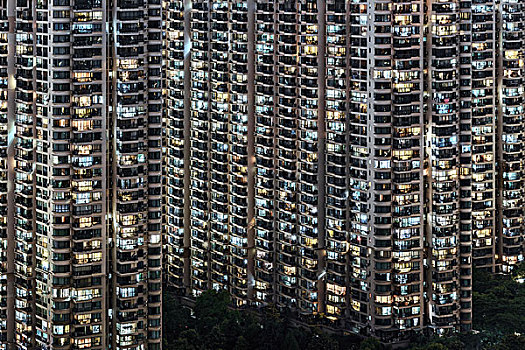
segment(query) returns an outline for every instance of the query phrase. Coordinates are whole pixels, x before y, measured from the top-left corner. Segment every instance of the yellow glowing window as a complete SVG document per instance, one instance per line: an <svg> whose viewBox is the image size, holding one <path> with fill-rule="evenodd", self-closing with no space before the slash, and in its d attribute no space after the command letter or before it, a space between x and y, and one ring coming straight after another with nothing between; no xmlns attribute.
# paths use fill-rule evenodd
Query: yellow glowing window
<svg viewBox="0 0 525 350"><path fill-rule="evenodd" d="M79 82L90 82L92 78L92 73L88 72L76 72L73 74L73 78L77 80Z"/></svg>
<svg viewBox="0 0 525 350"><path fill-rule="evenodd" d="M287 275L294 275L296 272L296 268L294 267L284 266L284 273Z"/></svg>
<svg viewBox="0 0 525 350"><path fill-rule="evenodd" d="M122 60L118 60L118 64L121 69L133 69L138 68L138 59L120 59Z"/></svg>
<svg viewBox="0 0 525 350"><path fill-rule="evenodd" d="M519 51L515 50L506 50L505 52L504 50L505 58L508 59L518 59L519 57Z"/></svg>
<svg viewBox="0 0 525 350"><path fill-rule="evenodd" d="M78 131L92 130L92 121L76 121L76 120L72 122L72 127Z"/></svg>
<svg viewBox="0 0 525 350"><path fill-rule="evenodd" d="M79 226L82 228L86 227L90 227L92 224L92 218L90 217L83 217L79 219Z"/></svg>
<svg viewBox="0 0 525 350"><path fill-rule="evenodd" d="M306 32L309 33L317 33L318 29L318 26L316 25L308 25L306 29Z"/></svg>
<svg viewBox="0 0 525 350"><path fill-rule="evenodd" d="M317 53L317 46L313 46L307 45L309 46L305 46L303 49L304 54L309 55L316 55Z"/></svg>
<svg viewBox="0 0 525 350"><path fill-rule="evenodd" d="M409 15L396 15L395 18L395 23L398 25L408 25L412 23L411 16Z"/></svg>
<svg viewBox="0 0 525 350"><path fill-rule="evenodd" d="M91 153L92 147L91 145L79 145L75 147L78 152L79 155L88 155Z"/></svg>

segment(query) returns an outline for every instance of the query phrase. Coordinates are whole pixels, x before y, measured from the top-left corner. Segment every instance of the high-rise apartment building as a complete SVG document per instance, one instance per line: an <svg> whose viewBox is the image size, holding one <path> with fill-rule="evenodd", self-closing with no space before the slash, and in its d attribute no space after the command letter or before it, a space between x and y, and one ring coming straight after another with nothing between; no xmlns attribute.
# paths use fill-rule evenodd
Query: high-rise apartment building
<svg viewBox="0 0 525 350"><path fill-rule="evenodd" d="M499 24L499 48L497 65L498 69L497 80L498 93L496 104L498 138L497 157L499 163L497 169L498 182L497 206L501 213L497 218L497 229L499 242L496 253L501 259L501 271L508 272L510 268L518 262L523 261L524 219L525 194L524 181L524 159L525 153L523 132L525 125L525 88L524 84L525 70L525 3L517 1L506 0L500 2L497 20Z"/></svg>
<svg viewBox="0 0 525 350"><path fill-rule="evenodd" d="M162 95L162 5L160 0L1 0L0 13L0 334L0 349L161 349L161 305Z"/></svg>
<svg viewBox="0 0 525 350"><path fill-rule="evenodd" d="M471 330L471 293L473 268L505 273L523 259L523 150L525 5L519 1L459 0L246 0L171 1L167 9L167 187L166 281L191 298L212 287L229 289L237 305L274 303L280 307L292 307L304 321L314 314L324 314L337 327L356 332L366 332L392 339L431 326L439 335L451 330Z"/></svg>

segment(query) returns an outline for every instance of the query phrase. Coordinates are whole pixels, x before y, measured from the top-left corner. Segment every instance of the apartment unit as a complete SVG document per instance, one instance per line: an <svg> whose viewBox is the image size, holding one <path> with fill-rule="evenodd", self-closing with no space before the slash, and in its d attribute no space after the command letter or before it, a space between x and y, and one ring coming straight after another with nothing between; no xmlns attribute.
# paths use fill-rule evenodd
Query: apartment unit
<svg viewBox="0 0 525 350"><path fill-rule="evenodd" d="M305 323L319 314L325 315L332 327L394 339L430 326L438 333L471 329L471 292L473 267L495 272L509 272L516 263L523 261L523 119L524 5L517 1L329 0L282 1L278 0L173 1L168 4L166 25L167 105L167 209L165 281L186 297L195 297L208 288L227 288L237 306L273 304L292 308Z"/></svg>
<svg viewBox="0 0 525 350"><path fill-rule="evenodd" d="M0 349L161 349L161 318L162 126L162 8L160 0L122 0L111 3L104 0L3 0L0 12L0 163Z"/></svg>

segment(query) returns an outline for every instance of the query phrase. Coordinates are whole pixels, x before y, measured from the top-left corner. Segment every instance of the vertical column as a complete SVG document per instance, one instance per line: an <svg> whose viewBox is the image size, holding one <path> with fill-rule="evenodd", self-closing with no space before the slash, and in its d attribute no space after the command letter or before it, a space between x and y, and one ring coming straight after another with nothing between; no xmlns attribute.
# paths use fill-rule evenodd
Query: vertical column
<svg viewBox="0 0 525 350"><path fill-rule="evenodd" d="M208 18L209 22L208 41L207 48L209 52L209 75L207 79L209 91L208 101L210 113L206 122L208 129L207 137L209 141L208 145L201 152L207 156L208 177L204 187L198 189L204 202L209 207L205 215L209 218L201 232L208 232L208 239L204 241L209 261L208 269L209 273L208 280L211 288L232 290L228 288L233 284L233 277L234 261L242 264L242 259L238 261L241 250L237 251L234 247L235 242L230 240L230 233L232 237L238 229L239 236L243 235L242 228L235 227L235 219L230 213L230 204L235 207L234 200L239 201L239 208L242 211L246 196L241 200L239 196L241 191L236 194L235 177L230 173L231 167L230 159L240 158L237 152L241 153L245 150L241 147L235 149L236 145L230 142L230 128L233 116L230 108L232 89L230 84L229 59L230 41L233 41L233 33L230 33L229 24L232 19L229 1L208 1L209 7ZM198 174L200 180L206 180L206 174ZM242 246L243 238L237 237L238 243ZM207 185L209 191L204 192Z"/></svg>
<svg viewBox="0 0 525 350"><path fill-rule="evenodd" d="M210 107L210 63L211 9L208 1L199 1L192 3L191 18L191 24L190 79L191 114L190 119L190 147L189 181L187 189L189 192L187 200L189 206L188 211L188 229L191 235L190 246L191 295L195 296L209 288L209 257L208 253L209 247L209 199L211 195L209 170L212 162L209 158L210 138L209 130ZM224 193L224 189L218 193Z"/></svg>
<svg viewBox="0 0 525 350"><path fill-rule="evenodd" d="M460 78L460 50L465 50L464 46L459 45L461 32L458 0L429 4L428 59L428 87L429 91L428 110L427 142L429 162L428 188L427 197L429 201L427 239L429 246L427 253L429 267L428 274L429 322L439 335L457 327L459 319L459 292L458 283L460 271L458 261L460 253L460 216L469 214L461 208L468 208L468 204L461 202L460 195L466 190L461 188L469 184L468 174L469 170L467 162L464 167L460 166L462 154L469 151L460 145L461 108L463 102L460 95L460 87L463 82Z"/></svg>
<svg viewBox="0 0 525 350"><path fill-rule="evenodd" d="M73 87L72 82L72 27L70 15L72 3L67 1L53 3L41 2L37 4L37 15L39 20L46 23L37 23L36 41L37 45L37 56L36 78L43 81L37 83L39 88L36 93L37 114L36 136L36 222L36 308L35 312L36 322L35 336L38 347L46 347L52 344L58 348L68 348L73 343L70 313L76 301L77 293L73 289L72 273L74 268L71 239L73 218L72 183L72 154L71 129L73 109L71 105ZM102 294L99 289L96 298L101 298ZM53 10L49 16L49 9Z"/></svg>
<svg viewBox="0 0 525 350"><path fill-rule="evenodd" d="M11 258L9 251L13 246L9 242L8 217L9 209L8 201L9 171L9 160L8 156L9 142L9 132L8 128L9 112L9 82L8 65L11 60L10 55L15 52L9 48L9 34L10 26L8 12L8 2L5 0L0 4L0 94L0 218L0 322L0 349L6 350L8 345L8 320L10 299L8 295L9 287L9 272L10 264L8 259Z"/></svg>
<svg viewBox="0 0 525 350"><path fill-rule="evenodd" d="M113 297L111 317L114 347L130 349L150 348L159 349L161 345L160 317L161 303L161 184L162 94L161 90L162 68L162 17L160 0L142 1L125 0L113 4L111 42L113 60L111 89L112 111L110 130L113 136L112 149L112 228L112 268L113 278L110 293Z"/></svg>
<svg viewBox="0 0 525 350"><path fill-rule="evenodd" d="M499 246L497 252L501 266L501 272L508 273L517 264L523 261L524 227L524 181L523 177L524 161L524 150L522 131L524 127L525 113L523 106L525 95L524 81L525 67L524 63L525 53L523 46L525 42L525 4L509 1L502 1L499 5L499 15L498 24L499 34L498 89L499 93L498 104L498 161L499 165L498 184L498 212Z"/></svg>
<svg viewBox="0 0 525 350"><path fill-rule="evenodd" d="M471 44L472 62L471 97L470 104L472 111L472 149L472 229L473 263L475 267L485 269L491 272L495 272L496 238L495 228L496 218L495 210L496 198L495 158L496 152L495 128L496 110L496 49L497 44L496 7L493 0L484 0L472 5L471 15L472 19Z"/></svg>
<svg viewBox="0 0 525 350"><path fill-rule="evenodd" d="M15 173L14 202L15 206L14 211L15 228L14 232L14 249L15 301L14 305L15 319L15 343L23 349L29 349L35 346L35 339L32 335L35 330L35 317L34 313L36 297L35 292L35 275L34 256L36 252L35 239L36 225L35 221L36 171L36 157L35 153L37 113L36 108L36 91L37 79L36 75L37 57L36 46L36 7L31 0L16 3L16 26L14 30L16 41L16 53L11 57L16 65L16 95L12 110L15 115L14 123L16 128L16 132L14 140L14 165ZM45 183L48 179L41 178ZM42 69L42 60L39 65Z"/></svg>
<svg viewBox="0 0 525 350"><path fill-rule="evenodd" d="M460 10L459 34L460 48L459 66L460 70L460 86L459 95L460 101L459 112L459 151L460 183L459 206L460 210L459 217L459 241L459 245L460 305L460 315L461 330L471 330L472 296L472 239L473 235L472 206L472 180L473 174L471 170L473 161L472 152L472 113L471 106L472 94L471 81L473 72L472 68L472 9L468 1L459 2Z"/></svg>
<svg viewBox="0 0 525 350"><path fill-rule="evenodd" d="M165 234L164 241L166 245L165 266L166 282L182 292L184 287L185 264L184 249L185 251L184 204L185 188L184 181L186 160L184 149L187 142L184 128L185 88L185 20L184 1L171 1L166 11L166 55L166 77L167 85L165 106L167 110L166 119L166 168L167 182L166 205L167 225L164 232Z"/></svg>
<svg viewBox="0 0 525 350"><path fill-rule="evenodd" d="M412 192L415 180L411 175L413 151L396 150L392 136L395 126L412 125L412 108L411 86L395 91L393 90L394 76L419 61L402 61L411 57L410 53L406 55L395 55L394 35L402 33L408 37L412 34L411 28L406 26L412 17L407 16L404 23L397 23L395 14L404 8L399 4L400 8L388 1L377 0L369 4L366 18L359 18L368 26L367 51L362 53L368 60L368 122L366 127L367 145L369 152L366 164L370 189L367 195L368 214L371 219L368 223L369 231L365 239L368 244L368 256L371 262L367 269L368 277L363 287L369 288L371 298L367 306L367 310L370 316L369 326L372 333L377 336L386 337L390 336L389 329L393 329L395 320L394 299L396 295L394 281L395 273L412 272L411 263L401 264L394 261L393 251L393 229L408 227L408 236L411 237L410 227L415 224L394 214L394 201L393 194L397 193L401 194ZM396 180L395 165L405 167L407 178ZM406 117L395 113L396 109L404 108ZM407 289L405 294L413 294ZM410 194L406 201L411 202ZM412 149L412 143L406 146ZM413 44L408 40L408 46ZM398 164L404 160L408 162Z"/></svg>
<svg viewBox="0 0 525 350"><path fill-rule="evenodd" d="M228 208L229 224L229 241L231 257L229 263L231 271L230 291L234 299L234 303L239 306L247 304L250 285L249 259L250 251L250 207L251 201L249 196L250 190L249 184L250 172L249 165L253 160L249 158L250 134L249 130L250 120L250 100L249 87L254 82L249 80L250 54L249 43L250 27L248 1L237 1L230 1L229 26L229 70L229 109L230 113L228 143L230 148L228 158L229 167L228 171L230 196ZM253 71L253 60L251 68Z"/></svg>
<svg viewBox="0 0 525 350"><path fill-rule="evenodd" d="M193 40L191 31L192 5L192 1L185 0L184 7L184 96L184 117L183 121L184 135L184 228L184 236L183 240L184 248L184 286L187 293L191 287L191 269L192 263L191 258L192 254L191 249L191 239L192 233L190 228L191 222L191 192L190 188L191 184L191 175L190 171L192 162L191 155L191 149L192 145L190 140L192 133L191 113L192 103L191 93L192 89L191 59L192 45Z"/></svg>
<svg viewBox="0 0 525 350"><path fill-rule="evenodd" d="M392 94L392 156L390 165L392 170L392 231L393 303L393 325L403 333L420 330L423 325L423 224L424 204L423 189L424 145L423 140L424 120L423 107L424 77L422 73L424 62L423 56L425 51L423 43L424 5L421 0L408 0L401 3L392 5L392 48L393 68L391 80Z"/></svg>
<svg viewBox="0 0 525 350"><path fill-rule="evenodd" d="M7 349L8 330L7 325L8 311L8 248L10 248L8 241L8 171L9 167L8 154L8 83L9 79L8 72L9 42L9 25L7 11L7 1L0 2L0 96L0 345L0 349L5 350Z"/></svg>
<svg viewBox="0 0 525 350"><path fill-rule="evenodd" d="M300 27L302 4L296 1L276 2L278 22L278 29L276 33L276 47L277 61L274 68L278 73L276 80L275 97L276 109L272 119L275 126L274 133L275 160L273 164L276 180L274 184L275 196L274 202L275 210L275 225L272 229L276 237L276 283L277 303L278 307L288 307L296 309L300 306L298 298L300 274L298 260L301 247L300 240L303 233L298 231L297 198L301 190L303 198L307 196L314 205L318 202L311 195L315 189L311 186L302 189L299 180L299 176L306 177L304 170L300 176L299 162L300 152L298 148L300 101L300 59L302 55L300 49L300 36L312 38L316 41L317 27L304 28ZM317 105L315 98L304 102L304 113L316 113ZM316 271L316 259L311 255L312 264ZM303 137L307 133L312 134L311 130L304 130ZM318 172L314 171L310 176L315 177ZM316 70L310 72L316 75ZM300 29L305 29L303 34Z"/></svg>
<svg viewBox="0 0 525 350"><path fill-rule="evenodd" d="M347 231L349 272L347 280L349 282L346 293L348 328L357 333L362 332L369 321L369 282L371 263L369 245L369 234L373 220L368 214L369 186L368 158L370 154L368 147L368 115L371 108L368 82L370 78L368 59L368 46L372 44L370 36L368 13L373 6L366 1L350 4L347 21L349 58L348 67L348 98L349 102L348 115L348 158L339 160L340 165L345 165L345 170L348 174L348 201L349 210ZM377 266L381 271L376 271L386 277L390 276L389 266ZM330 122L326 127L344 129L344 123L335 124ZM345 227L338 225L336 221L334 228L340 231L340 235L344 234ZM331 254L327 246L327 259L339 259L337 255ZM385 297L375 301L382 303L388 303L392 298ZM329 166L332 157L336 160L341 157L334 155L326 158ZM374 118L388 121L388 117L381 114ZM329 218L331 212L327 211L327 228L331 230ZM342 284L346 280L340 279L338 284ZM383 44L380 40L375 44ZM336 175L343 175L342 171ZM381 220L376 222L381 225Z"/></svg>
<svg viewBox="0 0 525 350"><path fill-rule="evenodd" d="M255 146L255 72L255 29L256 7L256 0L248 0L247 3L247 36L248 54L247 61L248 87L247 85L248 101L247 142L247 176L248 196L247 229L248 261L247 265L248 273L248 297L250 301L254 301L255 271L255 255L256 251L255 240L255 175L256 169Z"/></svg>
<svg viewBox="0 0 525 350"><path fill-rule="evenodd" d="M147 84L144 88L145 99L143 108L147 111L147 144L144 145L147 158L147 200L145 204L147 208L147 223L145 227L147 234L144 239L145 253L147 257L146 264L147 281L145 295L146 301L144 311L147 316L146 322L141 326L147 329L144 341L145 347L149 350L160 350L162 341L161 330L161 307L162 241L161 237L162 213L162 116L163 101L162 90L163 75L162 71L163 37L162 29L164 18L163 9L161 0L147 0L147 30L144 34L146 43L145 71L147 75Z"/></svg>
<svg viewBox="0 0 525 350"><path fill-rule="evenodd" d="M319 288L323 288L323 283L318 280L318 276L322 273L323 265L318 263L323 261L324 232L318 231L324 227L324 143L325 138L324 125L324 86L325 82L324 3L309 0L298 2L297 48L298 52L297 100L294 105L296 117L293 121L297 138L295 142L296 152L297 182L293 197L291 212L296 218L295 231L297 235L298 250L296 256L298 295L298 309L301 314L308 316L319 311ZM288 92L284 89L279 89L279 99ZM283 131L279 129L279 136L286 136ZM286 145L283 139L279 144Z"/></svg>
<svg viewBox="0 0 525 350"><path fill-rule="evenodd" d="M325 272L325 261L326 257L325 244L326 190L326 129L325 123L326 119L326 108L327 104L326 83L327 74L326 69L327 61L328 57L341 56L341 53L327 52L326 45L326 3L322 0L318 0L316 4L317 9L318 43L317 55L318 69L317 75L318 117L317 125L318 129L318 169L317 182L318 192L317 225L316 229L318 234L317 257L318 260L317 285L311 289L316 290L317 310L313 310L324 314L325 308L325 284L323 279L321 278ZM343 218L345 215L345 209L340 214Z"/></svg>
<svg viewBox="0 0 525 350"><path fill-rule="evenodd" d="M273 1L256 0L254 56L255 71L254 76L254 119L255 155L256 169L254 182L255 190L255 253L254 274L255 272L254 299L257 304L276 303L276 242L275 221L277 217L275 202L276 191L275 187L277 170L275 166L275 129L276 99L275 95L277 80L277 42L278 36L275 32L278 25L277 5Z"/></svg>
<svg viewBox="0 0 525 350"><path fill-rule="evenodd" d="M321 311L341 326L346 327L344 321L349 310L348 302L350 278L350 244L347 239L347 235L349 228L349 195L350 191L349 172L349 158L350 152L349 139L349 123L351 115L351 106L349 102L350 42L349 35L350 3L331 1L324 6L325 16L324 32L325 38L325 47L322 52L323 58L326 62L324 88L324 126L326 135L325 146L325 160L320 162L325 170L325 193L323 197L325 214L323 228L318 231L324 233L323 240L326 262L322 270L326 270L326 276L319 274L318 278L324 282L323 295L319 298L324 304Z"/></svg>
<svg viewBox="0 0 525 350"><path fill-rule="evenodd" d="M52 279L57 282L52 291L54 299L51 308L58 309L71 299L69 314L60 315L69 322L58 323L56 328L69 327L70 335L62 335L71 343L70 347L79 347L87 344L95 349L107 348L106 307L108 282L106 268L107 257L106 212L106 182L108 173L106 164L107 136L111 134L106 132L107 86L106 64L107 60L106 22L108 16L105 1L96 0L87 2L77 0L70 2L71 18L71 30L53 37L53 50L70 36L70 65L67 73L57 65L51 76L59 82L71 84L70 90L65 89L53 95L52 102L57 104L57 108L53 108L53 124L50 131L58 144L53 146L54 150L60 151L64 140L69 144L70 165L68 170L49 166L58 179L67 174L70 180L70 190L62 193L59 180L53 195L57 227L53 229L53 255L66 248L71 256L70 290L61 284L60 273ZM60 213L66 202L70 205L70 222L68 226L62 226L65 222ZM63 11L66 18L68 11ZM64 104L70 108L63 109ZM62 140L68 134L68 139Z"/></svg>
<svg viewBox="0 0 525 350"><path fill-rule="evenodd" d="M2 93L0 99L0 111L2 130L1 143L2 147L1 162L1 170L3 174L1 191L6 194L5 203L7 210L1 225L4 254L6 261L2 265L1 291L3 308L1 312L0 320L3 326L2 342L4 349L13 349L15 333L14 292L14 166L13 158L14 154L15 114L14 108L15 92L15 65L16 39L14 34L15 30L15 0L4 0L0 12L2 17L0 34L2 37L1 41L2 52L0 56L0 79L2 87Z"/></svg>

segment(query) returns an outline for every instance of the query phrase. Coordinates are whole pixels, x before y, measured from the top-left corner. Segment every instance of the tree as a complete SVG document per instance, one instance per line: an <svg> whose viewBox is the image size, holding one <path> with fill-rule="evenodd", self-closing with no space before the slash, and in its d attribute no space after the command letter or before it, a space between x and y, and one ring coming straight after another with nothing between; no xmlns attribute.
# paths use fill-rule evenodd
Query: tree
<svg viewBox="0 0 525 350"><path fill-rule="evenodd" d="M278 310L272 305L261 310L259 322L260 330L258 341L258 345L260 349L276 350L280 349L281 344L284 342L284 336L287 331L287 324L283 320Z"/></svg>
<svg viewBox="0 0 525 350"><path fill-rule="evenodd" d="M288 331L285 336L284 338L283 345L283 349L292 350L299 350L301 349L298 343L293 331Z"/></svg>
<svg viewBox="0 0 525 350"><path fill-rule="evenodd" d="M191 329L185 331L180 334L178 338L175 338L171 340L168 340L165 338L169 345L168 350L196 350L200 349L201 342L200 341L199 336L195 330L196 329Z"/></svg>
<svg viewBox="0 0 525 350"><path fill-rule="evenodd" d="M196 320L196 328L199 333L203 335L211 333L214 328L219 324L221 324L226 320L229 315L228 307L231 302L228 292L224 290L217 291L213 289L204 292L196 300L194 308L194 313Z"/></svg>
<svg viewBox="0 0 525 350"><path fill-rule="evenodd" d="M474 274L473 297L473 322L475 329L482 331L484 337L498 339L503 335L516 333L525 333L525 286L507 275L490 275L485 272L478 271ZM520 275L524 268L523 264L516 267L513 273L514 277Z"/></svg>
<svg viewBox="0 0 525 350"><path fill-rule="evenodd" d="M525 336L507 335L494 347L494 350L508 350L525 349Z"/></svg>
<svg viewBox="0 0 525 350"><path fill-rule="evenodd" d="M382 350L383 347L382 346L378 339L374 338L368 338L363 341L362 341L359 349L362 350Z"/></svg>
<svg viewBox="0 0 525 350"><path fill-rule="evenodd" d="M311 350L323 349L328 350L337 350L339 346L337 342L334 337L322 332L318 328L314 328L312 332L309 335L309 340L306 349Z"/></svg>
<svg viewBox="0 0 525 350"><path fill-rule="evenodd" d="M428 345L423 349L428 350L448 350L448 348L444 345L440 343L432 343Z"/></svg>
<svg viewBox="0 0 525 350"><path fill-rule="evenodd" d="M192 318L190 309L182 306L179 300L170 293L164 293L163 298L163 334L166 339L174 340L178 338L182 332L183 332L194 327L194 323Z"/></svg>

